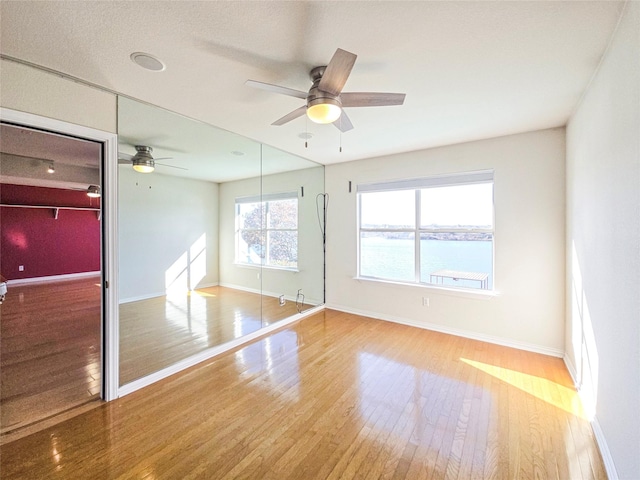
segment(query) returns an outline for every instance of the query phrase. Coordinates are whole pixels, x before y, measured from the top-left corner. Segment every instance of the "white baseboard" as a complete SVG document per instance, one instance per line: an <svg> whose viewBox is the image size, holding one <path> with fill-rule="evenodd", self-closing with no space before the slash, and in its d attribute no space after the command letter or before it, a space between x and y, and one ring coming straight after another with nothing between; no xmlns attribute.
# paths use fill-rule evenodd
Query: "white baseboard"
<svg viewBox="0 0 640 480"><path fill-rule="evenodd" d="M260 295L264 295L270 297L277 298L281 295L271 292L262 292L258 289L249 288L233 284L223 283L211 283L213 284L199 285L195 289L199 289L218 286L253 293ZM167 292L156 292L145 295L120 299L119 304L124 304L165 296ZM310 298L305 298L305 303L311 305L318 305L322 303L321 301ZM294 296L285 295L285 300L292 302L296 302L296 297Z"/></svg>
<svg viewBox="0 0 640 480"><path fill-rule="evenodd" d="M134 297L120 298L119 300L119 304L123 304L156 298L168 295L166 291L162 291L160 292L155 292L139 296ZM194 290L218 286L218 282L214 282L214 283L198 285Z"/></svg>
<svg viewBox="0 0 640 480"><path fill-rule="evenodd" d="M256 289L239 285L224 282L220 283L221 288L222 287L238 290L248 292L250 293L261 294L261 293L260 289Z"/></svg>
<svg viewBox="0 0 640 480"><path fill-rule="evenodd" d="M175 364L162 370L129 383L119 388L118 395L120 397L127 395L154 383L207 360L239 346L247 344L259 338L296 322L304 318L324 310L324 305L320 305L277 322L246 335L221 345L208 349Z"/></svg>
<svg viewBox="0 0 640 480"><path fill-rule="evenodd" d="M569 356L565 353L563 356L563 360L568 371L571 377L573 383L577 391L579 392L581 383L578 380L577 370L575 366Z"/></svg>
<svg viewBox="0 0 640 480"><path fill-rule="evenodd" d="M257 294L266 296L274 298L279 298L280 294L275 292L261 291L261 290L228 283L221 283L220 286L224 287ZM312 305L318 305L324 303L317 299L309 298L305 298L305 303ZM287 301L294 302L296 301L296 297L291 295L286 295L285 293L285 298Z"/></svg>
<svg viewBox="0 0 640 480"><path fill-rule="evenodd" d="M155 298L161 297L166 295L166 292L156 292L148 294L133 297L121 298L120 298L118 303L121 304L125 304Z"/></svg>
<svg viewBox="0 0 640 480"><path fill-rule="evenodd" d="M370 317L376 319L387 321L452 335L504 346L561 358L565 355L563 350L502 338L454 328L431 323L416 322L405 318L381 314L376 312L366 311L329 303L327 303L325 308Z"/></svg>
<svg viewBox="0 0 640 480"><path fill-rule="evenodd" d="M590 421L591 427L602 458L607 475L609 480L618 480L619 477L604 434L599 424L597 417L594 414L593 417ZM581 383L578 378L577 370L570 357L565 354L563 358L566 367L572 379L574 385L583 403L585 403L581 388Z"/></svg>
<svg viewBox="0 0 640 480"><path fill-rule="evenodd" d="M592 429L603 460L608 479L611 480L618 480L619 478L616 468L603 431L602 431L596 416L591 421Z"/></svg>
<svg viewBox="0 0 640 480"><path fill-rule="evenodd" d="M48 276L19 279L9 280L6 282L8 286L19 285L45 283L74 280L102 275L100 271L93 271L91 272L83 272L71 274L67 274Z"/></svg>

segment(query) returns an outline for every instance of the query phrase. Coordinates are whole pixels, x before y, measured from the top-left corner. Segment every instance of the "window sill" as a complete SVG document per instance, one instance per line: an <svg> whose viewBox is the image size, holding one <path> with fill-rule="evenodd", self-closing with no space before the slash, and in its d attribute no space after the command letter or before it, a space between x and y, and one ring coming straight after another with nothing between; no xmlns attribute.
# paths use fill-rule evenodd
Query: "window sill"
<svg viewBox="0 0 640 480"><path fill-rule="evenodd" d="M267 270L282 271L295 273L299 273L299 269L291 267L280 267L267 265L251 264L246 264L234 262L234 266L241 268L244 268L256 270L262 270L266 269Z"/></svg>
<svg viewBox="0 0 640 480"><path fill-rule="evenodd" d="M488 300L500 296L499 292L492 290L469 289L461 288L453 288L433 285L431 284L420 284L396 281L382 279L370 277L352 277L355 281L368 283L369 282L401 287L411 287L431 291L435 293L452 296L477 299L482 300Z"/></svg>

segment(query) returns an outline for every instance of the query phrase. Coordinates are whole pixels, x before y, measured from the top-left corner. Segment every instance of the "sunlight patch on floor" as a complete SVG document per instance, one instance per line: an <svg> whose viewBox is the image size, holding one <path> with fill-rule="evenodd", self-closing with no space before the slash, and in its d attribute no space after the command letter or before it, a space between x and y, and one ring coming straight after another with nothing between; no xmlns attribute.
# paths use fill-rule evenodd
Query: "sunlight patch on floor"
<svg viewBox="0 0 640 480"><path fill-rule="evenodd" d="M543 378L509 369L488 364L464 358L460 358L463 362L515 387L533 396L569 413L584 419L587 419L581 402L578 393L572 389Z"/></svg>
<svg viewBox="0 0 640 480"><path fill-rule="evenodd" d="M192 290L186 293L188 294L186 295L191 296L208 297L215 298L216 296L217 295L213 294L198 290Z"/></svg>

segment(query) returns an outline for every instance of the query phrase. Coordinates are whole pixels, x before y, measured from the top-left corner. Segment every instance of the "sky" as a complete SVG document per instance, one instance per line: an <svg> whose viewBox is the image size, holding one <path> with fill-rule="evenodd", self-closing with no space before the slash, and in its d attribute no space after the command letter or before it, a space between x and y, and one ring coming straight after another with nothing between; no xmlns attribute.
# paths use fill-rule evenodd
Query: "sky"
<svg viewBox="0 0 640 480"><path fill-rule="evenodd" d="M493 184L479 184L425 188L420 191L421 199L421 226L429 226L473 225L490 227L493 223ZM415 190L410 190L367 193L361 194L361 225L385 225L402 227L407 226L413 227L415 222Z"/></svg>

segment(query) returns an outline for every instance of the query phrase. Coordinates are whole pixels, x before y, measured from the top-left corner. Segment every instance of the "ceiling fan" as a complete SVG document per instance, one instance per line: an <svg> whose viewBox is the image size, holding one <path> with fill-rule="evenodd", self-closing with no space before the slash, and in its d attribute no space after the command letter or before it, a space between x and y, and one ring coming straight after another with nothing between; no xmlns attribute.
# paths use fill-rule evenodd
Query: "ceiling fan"
<svg viewBox="0 0 640 480"><path fill-rule="evenodd" d="M86 188L84 186L80 187L72 187L66 188L69 190L85 192L88 197L93 198L101 198L101 189L100 185L88 184Z"/></svg>
<svg viewBox="0 0 640 480"><path fill-rule="evenodd" d="M282 125L305 114L313 121L317 123L332 123L343 132L353 129L353 125L343 109L350 107L364 107L402 105L406 95L402 93L344 92L342 90L355 63L357 55L338 48L327 65L315 67L310 72L310 76L313 83L309 91L305 92L281 86L269 84L252 80L248 80L244 83L249 86L306 100L306 105L300 107L272 123L278 126Z"/></svg>
<svg viewBox="0 0 640 480"><path fill-rule="evenodd" d="M119 164L132 164L134 170L141 173L150 173L154 171L157 160L167 160L173 157L164 157L156 159L152 157L153 148L149 146L135 145L136 153L134 156L120 152L119 153ZM161 163L157 163L157 165L161 165L167 167L185 170L189 170L187 168Z"/></svg>

